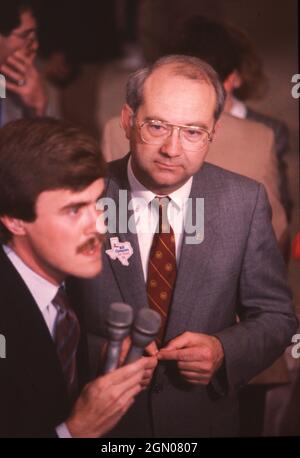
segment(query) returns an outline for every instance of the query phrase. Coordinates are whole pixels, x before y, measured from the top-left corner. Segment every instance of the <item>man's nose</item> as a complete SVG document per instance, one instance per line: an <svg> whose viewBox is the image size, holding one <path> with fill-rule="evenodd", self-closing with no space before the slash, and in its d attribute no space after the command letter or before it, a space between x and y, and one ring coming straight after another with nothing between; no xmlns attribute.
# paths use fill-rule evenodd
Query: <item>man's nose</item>
<svg viewBox="0 0 300 458"><path fill-rule="evenodd" d="M85 223L85 231L87 234L94 233L96 232L97 218L98 218L100 214L98 210L96 208L96 204L94 204L89 207L86 212Z"/></svg>
<svg viewBox="0 0 300 458"><path fill-rule="evenodd" d="M180 136L180 132L179 128L173 126L171 134L166 138L162 146L161 147L161 152L171 157L180 155L182 151L182 148Z"/></svg>
<svg viewBox="0 0 300 458"><path fill-rule="evenodd" d="M27 48L30 53L36 53L38 50L39 46L39 42L38 37L36 33L37 32L32 32L32 34L29 38L27 45Z"/></svg>

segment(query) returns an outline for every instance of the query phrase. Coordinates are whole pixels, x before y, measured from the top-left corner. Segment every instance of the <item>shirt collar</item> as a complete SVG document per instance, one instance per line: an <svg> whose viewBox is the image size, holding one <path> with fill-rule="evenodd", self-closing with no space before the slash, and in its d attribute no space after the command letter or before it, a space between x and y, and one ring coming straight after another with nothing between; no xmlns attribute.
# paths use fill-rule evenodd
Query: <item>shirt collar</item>
<svg viewBox="0 0 300 458"><path fill-rule="evenodd" d="M231 115L242 119L245 119L247 115L247 109L246 105L242 102L235 98L233 98L233 103L230 112Z"/></svg>
<svg viewBox="0 0 300 458"><path fill-rule="evenodd" d="M128 180L130 185L134 211L143 211L149 204L157 195L152 192L145 187L135 176L132 169L131 157L129 157L127 168ZM193 181L193 177L190 177L186 183L176 190L168 195L172 203L179 209L183 209L184 203L189 197Z"/></svg>
<svg viewBox="0 0 300 458"><path fill-rule="evenodd" d="M32 295L42 313L45 311L48 306L52 301L56 295L59 288L60 287L53 284L46 280L29 268L10 246L4 245L3 248L6 254L22 278Z"/></svg>

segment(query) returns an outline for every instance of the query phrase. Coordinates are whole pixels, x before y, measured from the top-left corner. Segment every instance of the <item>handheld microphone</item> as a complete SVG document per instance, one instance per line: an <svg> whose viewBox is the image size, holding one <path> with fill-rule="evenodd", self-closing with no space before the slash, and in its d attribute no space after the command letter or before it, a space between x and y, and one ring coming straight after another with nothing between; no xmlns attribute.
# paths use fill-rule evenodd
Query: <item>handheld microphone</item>
<svg viewBox="0 0 300 458"><path fill-rule="evenodd" d="M148 344L154 340L159 330L161 323L161 316L155 311L149 308L143 308L138 311L131 334L132 344L131 348L126 358L125 363L126 364L133 362L142 356L144 349Z"/></svg>
<svg viewBox="0 0 300 458"><path fill-rule="evenodd" d="M107 317L106 321L107 325L108 346L106 360L103 372L105 374L110 372L114 370L118 367L119 357L121 349L122 342L127 335L129 334L131 325L133 321L133 311L130 305L123 303L117 302L111 304L109 308Z"/></svg>

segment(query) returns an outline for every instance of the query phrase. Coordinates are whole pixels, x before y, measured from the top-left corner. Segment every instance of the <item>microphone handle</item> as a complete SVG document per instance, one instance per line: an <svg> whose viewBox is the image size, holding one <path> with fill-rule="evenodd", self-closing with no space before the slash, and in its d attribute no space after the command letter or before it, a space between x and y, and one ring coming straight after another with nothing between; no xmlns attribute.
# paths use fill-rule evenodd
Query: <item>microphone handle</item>
<svg viewBox="0 0 300 458"><path fill-rule="evenodd" d="M132 345L128 354L125 361L125 364L128 364L133 362L140 358L143 354L144 350L144 347L140 347Z"/></svg>
<svg viewBox="0 0 300 458"><path fill-rule="evenodd" d="M105 365L103 370L104 374L111 372L116 369L117 369L119 361L119 357L121 349L121 345L122 341L116 341L110 340L112 341L109 341L106 359Z"/></svg>

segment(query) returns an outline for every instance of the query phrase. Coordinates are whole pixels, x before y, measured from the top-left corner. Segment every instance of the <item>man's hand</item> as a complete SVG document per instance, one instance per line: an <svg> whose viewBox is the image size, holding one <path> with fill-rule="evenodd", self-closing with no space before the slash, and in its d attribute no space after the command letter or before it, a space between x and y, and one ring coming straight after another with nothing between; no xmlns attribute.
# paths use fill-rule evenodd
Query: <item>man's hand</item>
<svg viewBox="0 0 300 458"><path fill-rule="evenodd" d="M153 374L158 362L157 357L158 350L155 341L152 341L145 349L145 354L150 355L147 358L147 363L142 381L141 382L142 387L145 388L150 384ZM118 367L122 366L124 363L131 346L131 340L130 336L127 336L122 343ZM99 372L101 372L101 367L105 365L108 344L107 340L101 347L100 352L100 365Z"/></svg>
<svg viewBox="0 0 300 458"><path fill-rule="evenodd" d="M148 361L145 371L144 376L141 383L143 388L146 388L150 384L153 374L158 362L157 357L158 350L155 341L152 341L145 349L145 353L150 357L146 356ZM131 340L130 335L123 340L120 356L119 364L122 365L124 364L126 357L130 349L131 345Z"/></svg>
<svg viewBox="0 0 300 458"><path fill-rule="evenodd" d="M216 371L220 368L224 358L224 353L222 345L218 338L205 334L199 333L185 332L169 342L166 347L159 350L158 357L159 360L176 360L178 368L182 376L191 384L202 384L207 385L211 380Z"/></svg>
<svg viewBox="0 0 300 458"><path fill-rule="evenodd" d="M44 115L47 103L47 98L43 79L41 75L34 65L33 58L32 56L28 56L24 50L20 49L11 54L1 66L0 69L2 74L11 79L6 81L6 85L7 89L18 95L26 107L33 110L36 115L40 116Z"/></svg>
<svg viewBox="0 0 300 458"><path fill-rule="evenodd" d="M137 361L96 379L92 382L85 386L80 396L75 405L70 417L66 422L68 428L72 437L83 437L96 438L102 436L113 428L130 407L134 401L134 397L140 392L142 388L141 384L145 371L148 366L148 358L143 357Z"/></svg>

